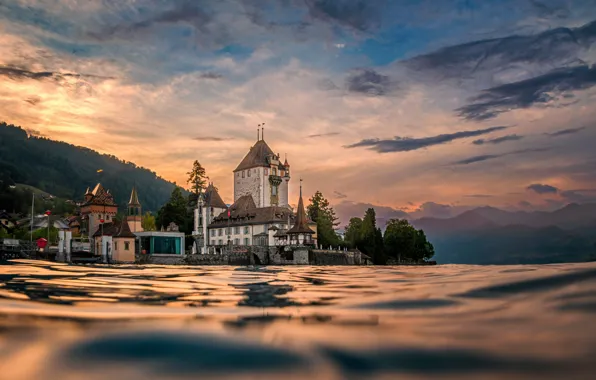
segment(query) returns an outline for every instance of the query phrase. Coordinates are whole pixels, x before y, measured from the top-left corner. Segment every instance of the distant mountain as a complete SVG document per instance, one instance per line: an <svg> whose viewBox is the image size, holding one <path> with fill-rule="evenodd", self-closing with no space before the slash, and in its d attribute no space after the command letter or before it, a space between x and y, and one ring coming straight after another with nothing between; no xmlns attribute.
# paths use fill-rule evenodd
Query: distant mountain
<svg viewBox="0 0 596 380"><path fill-rule="evenodd" d="M491 207L482 207L467 211L453 218L442 219L436 218L423 218L411 221L413 225L424 230L429 239L435 247L436 259L439 263L492 264L518 264L587 261L596 260L596 204L571 204L552 212L510 212Z"/></svg>
<svg viewBox="0 0 596 380"><path fill-rule="evenodd" d="M55 196L78 201L82 200L86 188L95 186L100 181L105 188L109 189L123 212L133 186L137 185L140 200L144 210L156 211L167 201L175 185L158 176L155 172L137 166L133 163L123 161L112 155L101 154L90 149L39 137L31 136L22 128L4 123L0 123L0 179L13 183L20 183L33 186Z"/></svg>

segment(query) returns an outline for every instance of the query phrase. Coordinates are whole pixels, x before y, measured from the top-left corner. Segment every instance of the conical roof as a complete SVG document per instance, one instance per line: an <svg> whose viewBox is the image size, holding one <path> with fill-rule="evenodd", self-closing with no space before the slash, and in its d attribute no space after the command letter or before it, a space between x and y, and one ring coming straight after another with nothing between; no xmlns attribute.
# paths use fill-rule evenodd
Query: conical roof
<svg viewBox="0 0 596 380"><path fill-rule="evenodd" d="M131 206L139 206L141 205L138 199L138 195L136 189L137 188L133 186L130 198L128 205Z"/></svg>
<svg viewBox="0 0 596 380"><path fill-rule="evenodd" d="M206 206L218 208L227 208L227 206L212 183L208 185L205 191L204 200Z"/></svg>
<svg viewBox="0 0 596 380"><path fill-rule="evenodd" d="M267 159L268 156L275 155L274 153L264 140L259 140L250 150L238 166L234 171L235 172L242 170L258 167L269 166Z"/></svg>
<svg viewBox="0 0 596 380"><path fill-rule="evenodd" d="M300 194L295 223L291 229L287 231L287 234L315 234L308 226L307 219L302 197L302 186L300 186Z"/></svg>

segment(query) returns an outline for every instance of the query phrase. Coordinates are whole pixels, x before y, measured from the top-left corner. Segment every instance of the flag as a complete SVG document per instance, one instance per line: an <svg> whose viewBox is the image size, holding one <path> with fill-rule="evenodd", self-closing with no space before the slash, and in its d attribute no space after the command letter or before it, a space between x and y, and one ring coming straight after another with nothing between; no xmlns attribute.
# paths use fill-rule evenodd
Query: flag
<svg viewBox="0 0 596 380"><path fill-rule="evenodd" d="M45 213L46 216L50 216L51 215L51 211L49 210L48 209Z"/></svg>
<svg viewBox="0 0 596 380"><path fill-rule="evenodd" d="M230 218L231 214L230 209L228 209L228 218Z"/></svg>

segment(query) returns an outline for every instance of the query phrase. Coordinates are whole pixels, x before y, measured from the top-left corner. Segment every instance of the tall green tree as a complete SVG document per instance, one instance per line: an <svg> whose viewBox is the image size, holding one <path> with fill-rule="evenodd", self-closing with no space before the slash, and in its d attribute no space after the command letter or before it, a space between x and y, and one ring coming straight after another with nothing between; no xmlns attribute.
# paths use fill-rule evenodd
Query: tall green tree
<svg viewBox="0 0 596 380"><path fill-rule="evenodd" d="M143 215L141 222L142 227L144 231L155 231L156 229L156 217L153 215L148 211Z"/></svg>
<svg viewBox="0 0 596 380"><path fill-rule="evenodd" d="M167 227L172 221L182 228L184 228L188 218L187 202L182 193L182 189L180 187L176 187L172 192L169 201L164 205L161 208L158 212L156 220L159 227Z"/></svg>
<svg viewBox="0 0 596 380"><path fill-rule="evenodd" d="M351 247L356 248L360 245L362 240L361 235L362 226L363 222L361 218L357 217L351 218L347 227L346 227L344 240Z"/></svg>
<svg viewBox="0 0 596 380"><path fill-rule="evenodd" d="M400 262L404 260L417 262L424 259L430 259L434 254L434 247L427 239L424 231L415 229L406 219L391 219L388 223L383 237L386 256L395 258Z"/></svg>
<svg viewBox="0 0 596 380"><path fill-rule="evenodd" d="M205 170L199 162L198 160L195 160L192 167L191 171L187 172L188 177L187 182L190 186L189 191L194 195L193 199L198 199L199 194L206 188L207 180L208 178Z"/></svg>
<svg viewBox="0 0 596 380"><path fill-rule="evenodd" d="M384 264L385 260L383 249L382 235L376 224L376 214L373 208L366 209L365 215L362 221L362 227L360 232L361 242L357 248L372 257L374 264Z"/></svg>
<svg viewBox="0 0 596 380"><path fill-rule="evenodd" d="M339 224L334 209L330 206L329 202L323 195L320 191L316 191L314 195L309 199L310 203L307 207L307 214L312 221L318 222L319 216L323 215L332 222L332 226L335 227Z"/></svg>

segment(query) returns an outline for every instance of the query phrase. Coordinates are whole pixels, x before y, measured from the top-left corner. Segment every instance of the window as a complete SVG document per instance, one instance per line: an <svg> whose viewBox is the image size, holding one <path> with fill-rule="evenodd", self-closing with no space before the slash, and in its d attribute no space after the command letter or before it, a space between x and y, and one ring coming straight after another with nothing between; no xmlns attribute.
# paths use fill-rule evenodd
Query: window
<svg viewBox="0 0 596 380"><path fill-rule="evenodd" d="M273 175L277 175L277 169L276 168L272 168L272 173Z"/></svg>
<svg viewBox="0 0 596 380"><path fill-rule="evenodd" d="M106 220L110 220L110 215L106 215Z"/></svg>
<svg viewBox="0 0 596 380"><path fill-rule="evenodd" d="M267 176L268 174L268 170L266 167L264 170L264 175Z"/></svg>
<svg viewBox="0 0 596 380"><path fill-rule="evenodd" d="M271 191L272 191L272 195L275 196L277 195L277 186L272 186Z"/></svg>
<svg viewBox="0 0 596 380"><path fill-rule="evenodd" d="M218 240L218 245L223 245L223 243L221 239Z"/></svg>
<svg viewBox="0 0 596 380"><path fill-rule="evenodd" d="M215 240L211 240L211 245L215 245L216 244Z"/></svg>
<svg viewBox="0 0 596 380"><path fill-rule="evenodd" d="M245 172L243 169L242 174L242 178L245 178Z"/></svg>
<svg viewBox="0 0 596 380"><path fill-rule="evenodd" d="M238 238L234 239L234 243L235 245L239 245L240 244L240 240L241 239Z"/></svg>
<svg viewBox="0 0 596 380"><path fill-rule="evenodd" d="M244 228L244 234L249 234L249 228L250 227L246 226Z"/></svg>
<svg viewBox="0 0 596 380"><path fill-rule="evenodd" d="M221 236L223 235L223 229L218 229L218 235Z"/></svg>
<svg viewBox="0 0 596 380"><path fill-rule="evenodd" d="M211 236L214 237L216 234L216 230L213 229L209 232L211 232Z"/></svg>
<svg viewBox="0 0 596 380"><path fill-rule="evenodd" d="M124 244L124 248L127 252L130 248L130 242L125 242Z"/></svg>
<svg viewBox="0 0 596 380"><path fill-rule="evenodd" d="M237 177L241 176L240 175L240 172L237 172Z"/></svg>
<svg viewBox="0 0 596 380"><path fill-rule="evenodd" d="M251 170L247 170L247 176L250 177L251 177Z"/></svg>
<svg viewBox="0 0 596 380"><path fill-rule="evenodd" d="M116 240L114 243L114 250L118 250L118 243Z"/></svg>
<svg viewBox="0 0 596 380"><path fill-rule="evenodd" d="M236 234L240 234L240 227L235 227L234 232Z"/></svg>
<svg viewBox="0 0 596 380"><path fill-rule="evenodd" d="M225 231L226 235L229 235L230 233L230 228L226 228Z"/></svg>
<svg viewBox="0 0 596 380"><path fill-rule="evenodd" d="M245 238L244 241L244 245L248 246L249 244L250 246L249 239L250 238Z"/></svg>

